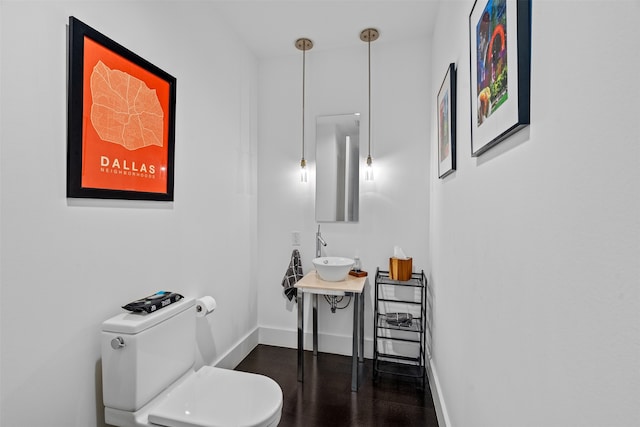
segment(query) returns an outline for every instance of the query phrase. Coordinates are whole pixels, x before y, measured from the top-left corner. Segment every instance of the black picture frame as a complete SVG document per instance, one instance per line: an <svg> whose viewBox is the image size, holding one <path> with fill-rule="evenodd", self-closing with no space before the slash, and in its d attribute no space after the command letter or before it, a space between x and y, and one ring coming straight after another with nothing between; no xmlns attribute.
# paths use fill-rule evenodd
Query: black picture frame
<svg viewBox="0 0 640 427"><path fill-rule="evenodd" d="M477 157L518 131L530 124L531 31L531 0L476 0L469 17L471 132L471 155Z"/></svg>
<svg viewBox="0 0 640 427"><path fill-rule="evenodd" d="M438 128L438 178L444 178L456 170L456 135L457 131L456 110L456 85L457 87L455 63L450 63L448 67L438 93L436 107Z"/></svg>
<svg viewBox="0 0 640 427"><path fill-rule="evenodd" d="M69 16L68 73L67 198L75 198L174 201L175 128L176 78L74 17Z"/></svg>

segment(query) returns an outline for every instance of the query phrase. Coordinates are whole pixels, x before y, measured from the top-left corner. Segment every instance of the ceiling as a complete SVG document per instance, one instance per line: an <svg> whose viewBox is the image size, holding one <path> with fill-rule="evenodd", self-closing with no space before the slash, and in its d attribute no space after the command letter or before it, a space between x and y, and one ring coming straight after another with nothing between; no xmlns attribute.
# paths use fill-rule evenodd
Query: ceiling
<svg viewBox="0 0 640 427"><path fill-rule="evenodd" d="M378 29L380 33L380 41L399 41L432 35L437 10L441 0L350 0L344 1L326 0L216 0L214 3L221 16L259 58L266 58L296 54L295 41L301 37L310 38L314 44L313 50L337 49L363 45L359 35L363 29L371 27Z"/></svg>

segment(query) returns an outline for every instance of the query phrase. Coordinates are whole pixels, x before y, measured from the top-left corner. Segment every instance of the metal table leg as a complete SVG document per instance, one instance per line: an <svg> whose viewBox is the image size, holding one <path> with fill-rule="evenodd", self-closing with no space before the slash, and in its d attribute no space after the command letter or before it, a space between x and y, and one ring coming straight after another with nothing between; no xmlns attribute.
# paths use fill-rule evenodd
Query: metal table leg
<svg viewBox="0 0 640 427"><path fill-rule="evenodd" d="M364 288L363 291L359 296L360 304L359 308L360 312L359 321L359 345L360 343L359 352L359 362L364 364L364 305L365 307Z"/></svg>
<svg viewBox="0 0 640 427"><path fill-rule="evenodd" d="M299 382L304 382L304 351L303 318L303 314L304 292L299 288L297 291L298 317L298 359L298 367L297 378Z"/></svg>
<svg viewBox="0 0 640 427"><path fill-rule="evenodd" d="M317 357L318 351L318 294L313 293L313 355Z"/></svg>
<svg viewBox="0 0 640 427"><path fill-rule="evenodd" d="M352 350L352 382L351 391L358 391L358 354L359 340L358 333L359 329L358 325L360 306L360 294L356 293L353 293L354 301L354 306L353 310L354 314L353 319L353 327Z"/></svg>

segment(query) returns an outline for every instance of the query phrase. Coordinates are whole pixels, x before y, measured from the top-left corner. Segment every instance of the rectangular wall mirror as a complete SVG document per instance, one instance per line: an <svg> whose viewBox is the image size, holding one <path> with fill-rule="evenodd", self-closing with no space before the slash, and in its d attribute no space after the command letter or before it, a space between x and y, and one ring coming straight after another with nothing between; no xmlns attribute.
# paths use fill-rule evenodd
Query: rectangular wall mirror
<svg viewBox="0 0 640 427"><path fill-rule="evenodd" d="M360 160L359 145L359 129L360 117L359 113L327 116L317 116L316 128L316 222L357 222L359 218L359 164Z"/></svg>

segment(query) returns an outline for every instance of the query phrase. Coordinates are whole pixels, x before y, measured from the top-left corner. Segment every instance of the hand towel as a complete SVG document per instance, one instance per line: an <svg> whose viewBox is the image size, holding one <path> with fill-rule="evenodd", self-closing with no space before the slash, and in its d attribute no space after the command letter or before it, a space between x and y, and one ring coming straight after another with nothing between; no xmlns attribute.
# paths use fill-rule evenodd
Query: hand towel
<svg viewBox="0 0 640 427"><path fill-rule="evenodd" d="M303 277L303 273L301 263L300 254L298 249L294 249L292 253L291 259L289 265L282 282L282 286L285 287L283 291L285 295L290 301L297 297L297 289L294 287L295 283Z"/></svg>

